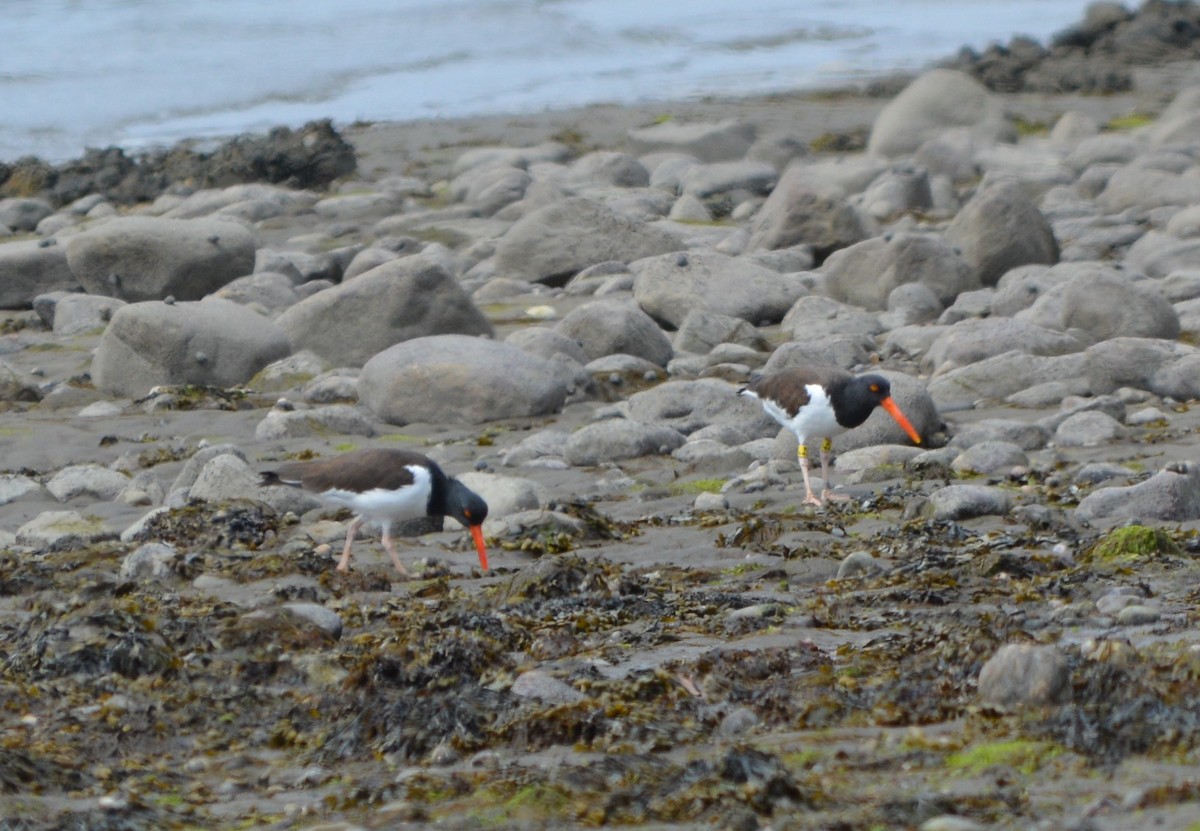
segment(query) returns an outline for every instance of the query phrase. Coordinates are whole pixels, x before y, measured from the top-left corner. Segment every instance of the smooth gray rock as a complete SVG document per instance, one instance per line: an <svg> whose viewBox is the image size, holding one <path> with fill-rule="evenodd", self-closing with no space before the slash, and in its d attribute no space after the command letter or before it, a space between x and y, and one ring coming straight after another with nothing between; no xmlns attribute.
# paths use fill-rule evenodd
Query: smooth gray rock
<svg viewBox="0 0 1200 831"><path fill-rule="evenodd" d="M942 372L947 367L963 366L1014 350L1034 355L1051 356L1081 352L1089 345L1064 332L1046 328L1018 319L997 317L967 319L955 324L941 334L930 346L921 363L924 367Z"/></svg>
<svg viewBox="0 0 1200 831"><path fill-rule="evenodd" d="M737 191L741 191L755 195L767 195L778 181L779 173L775 167L764 162L747 160L695 165L688 168L681 178L682 193L703 199L707 199Z"/></svg>
<svg viewBox="0 0 1200 831"><path fill-rule="evenodd" d="M1118 625L1131 626L1152 624L1158 622L1162 616L1161 611L1153 607L1140 604L1131 604L1123 608L1117 613L1116 618Z"/></svg>
<svg viewBox="0 0 1200 831"><path fill-rule="evenodd" d="M239 223L209 219L175 220L144 216L117 217L72 236L66 246L67 260L73 274L89 293L116 297L130 303L161 299L172 296L181 301L198 300L237 278L252 273L255 262L255 244L251 233Z"/></svg>
<svg viewBox="0 0 1200 831"><path fill-rule="evenodd" d="M554 328L557 334L577 342L589 360L615 354L627 354L642 358L661 367L666 366L674 354L670 340L654 320L633 302L615 298L606 298L585 303L569 312Z"/></svg>
<svg viewBox="0 0 1200 831"><path fill-rule="evenodd" d="M100 340L92 362L92 374L96 387L110 395L137 398L156 385L189 384L226 388L245 383L265 366L292 353L292 346L284 332L268 319L236 303L209 297L205 301L171 304L156 302L131 303L117 310Z"/></svg>
<svg viewBox="0 0 1200 831"><path fill-rule="evenodd" d="M778 428L777 423L763 412L761 406L746 397L737 394L738 387L717 379L701 379L692 381L670 381L637 393L630 397L627 403L628 416L633 421L670 427L686 435L713 425L734 426L753 438L774 436Z"/></svg>
<svg viewBox="0 0 1200 831"><path fill-rule="evenodd" d="M1021 186L1013 181L1002 181L981 191L965 205L946 229L944 236L946 242L960 250L964 259L977 270L978 279L985 286L994 286L1004 273L1015 267L1029 263L1053 264L1059 260L1059 249L1052 228Z"/></svg>
<svg viewBox="0 0 1200 831"><path fill-rule="evenodd" d="M976 271L948 245L935 236L920 234L898 234L891 236L868 239L831 254L823 266L828 293L835 299L870 310L886 309L890 293L899 286L917 282L929 288L941 303L950 304L963 291L978 289L980 285Z"/></svg>
<svg viewBox="0 0 1200 831"><path fill-rule="evenodd" d="M39 401L44 397L35 378L15 368L3 360L0 360L0 401L17 402L34 402Z"/></svg>
<svg viewBox="0 0 1200 831"><path fill-rule="evenodd" d="M0 308L7 309L29 308L35 298L49 292L78 290L79 282L69 267L64 247L60 245L44 246L40 240L23 240L0 243Z"/></svg>
<svg viewBox="0 0 1200 831"><path fill-rule="evenodd" d="M651 455L666 455L683 445L686 439L679 431L663 425L650 424L624 419L609 419L587 425L571 434L564 448L564 456L567 462L574 466L593 466L603 463Z"/></svg>
<svg viewBox="0 0 1200 831"><path fill-rule="evenodd" d="M827 365L849 370L867 363L874 346L873 339L866 335L837 334L816 340L792 341L780 345L772 353L762 370L765 375L791 368L815 365Z"/></svg>
<svg viewBox="0 0 1200 831"><path fill-rule="evenodd" d="M1195 268L1200 262L1200 238L1178 239L1167 234L1152 230L1138 238L1128 250L1125 257L1126 267L1140 271L1151 277L1160 278L1181 270Z"/></svg>
<svg viewBox="0 0 1200 831"><path fill-rule="evenodd" d="M1095 344L1086 351L1086 375L1091 388L1096 393L1110 393L1122 387L1130 387L1184 400L1200 397L1200 350L1190 345L1158 339L1118 337Z"/></svg>
<svg viewBox="0 0 1200 831"><path fill-rule="evenodd" d="M1101 488L1086 496L1076 508L1076 516L1086 521L1098 519L1124 519L1157 520L1167 522L1186 522L1200 519L1200 470L1193 466L1186 473L1164 470L1144 481L1130 486Z"/></svg>
<svg viewBox="0 0 1200 831"><path fill-rule="evenodd" d="M219 502L241 498L263 498L263 492L257 472L238 456L228 453L224 453L215 456L202 466L188 493L189 499L198 499L210 502Z"/></svg>
<svg viewBox="0 0 1200 831"><path fill-rule="evenodd" d="M505 165L528 169L530 165L543 162L561 162L567 159L571 153L570 148L560 142L546 142L532 147L487 146L471 148L459 154L455 160L452 170L452 175L457 176L469 168L487 165Z"/></svg>
<svg viewBox="0 0 1200 831"><path fill-rule="evenodd" d="M1132 208L1146 210L1169 205L1192 205L1200 203L1200 178L1183 176L1167 171L1148 169L1141 165L1131 164L1119 169L1110 176L1104 189L1096 199L1097 207L1106 213L1113 214Z"/></svg>
<svg viewBox="0 0 1200 831"><path fill-rule="evenodd" d="M305 384L331 369L330 364L309 350L300 350L293 354L272 363L262 369L251 379L251 384L257 392L284 392Z"/></svg>
<svg viewBox="0 0 1200 831"><path fill-rule="evenodd" d="M684 123L673 120L667 120L651 126L630 130L628 134L629 144L637 154L668 152L686 154L704 162L714 162L744 158L754 141L756 132L754 124L734 119L715 122Z"/></svg>
<svg viewBox="0 0 1200 831"><path fill-rule="evenodd" d="M275 441L288 438L298 438L315 436L346 435L373 436L376 432L373 420L356 407L343 404L332 404L325 406L302 410L271 409L255 427L255 439L262 441Z"/></svg>
<svg viewBox="0 0 1200 831"><path fill-rule="evenodd" d="M0 199L0 226L4 226L14 232L29 232L34 231L42 220L54 214L54 208L45 200L29 197L10 197Z"/></svg>
<svg viewBox="0 0 1200 831"><path fill-rule="evenodd" d="M87 516L75 511L61 510L42 512L19 528L16 533L16 544L42 549L65 550L84 547L100 541L116 539L117 533L106 526L100 518Z"/></svg>
<svg viewBox="0 0 1200 831"><path fill-rule="evenodd" d="M401 425L416 421L447 424L478 424L497 419L545 415L559 410L567 397L567 389L554 365L549 361L527 353L511 345L460 335L440 335L401 342L379 353L363 366L358 385L360 399L377 417L388 423Z"/></svg>
<svg viewBox="0 0 1200 831"><path fill-rule="evenodd" d="M887 220L904 213L929 210L934 204L928 171L922 168L903 165L882 173L861 196L861 204L864 211L878 220Z"/></svg>
<svg viewBox="0 0 1200 831"><path fill-rule="evenodd" d="M505 466L518 466L530 463L546 457L560 457L564 455L566 443L571 435L566 431L554 429L545 429L525 438L515 446L504 453L500 463Z"/></svg>
<svg viewBox="0 0 1200 831"><path fill-rule="evenodd" d="M697 310L741 318L755 325L779 322L797 300L809 293L799 280L745 260L710 251L691 251L667 254L632 262L629 267L634 276L634 299L649 315L677 329L689 311Z"/></svg>
<svg viewBox="0 0 1200 831"><path fill-rule="evenodd" d="M1004 708L1058 704L1069 700L1071 694L1069 666L1057 647L1022 644L1007 644L999 649L981 668L977 684L979 698L984 704Z"/></svg>
<svg viewBox="0 0 1200 831"><path fill-rule="evenodd" d="M569 164L563 179L570 186L601 186L606 185L624 188L641 188L649 185L649 172L637 159L626 153L610 150L597 150L584 154Z"/></svg>
<svg viewBox="0 0 1200 831"><path fill-rule="evenodd" d="M502 208L523 199L533 179L526 170L507 165L480 165L465 170L451 182L449 190L451 197L458 201L477 207L483 216L491 216Z"/></svg>
<svg viewBox="0 0 1200 831"><path fill-rule="evenodd" d="M951 439L949 446L966 449L982 443L998 442L1012 444L1025 451L1039 450L1045 446L1050 436L1050 429L1043 426L1013 419L986 419L960 428Z"/></svg>
<svg viewBox="0 0 1200 831"><path fill-rule="evenodd" d="M888 330L910 325L931 323L937 319L944 309L942 304L932 289L922 283L913 282L900 285L889 292L887 299L887 312L879 316L881 322Z"/></svg>
<svg viewBox="0 0 1200 831"><path fill-rule="evenodd" d="M614 260L626 262L683 249L683 242L670 233L646 223L633 220L596 201L580 196L552 203L521 218L500 239L496 247L495 266L498 274L505 277L533 282L561 282L580 270L597 263Z"/></svg>
<svg viewBox="0 0 1200 831"><path fill-rule="evenodd" d="M980 83L964 73L947 69L936 69L922 74L884 107L873 124L867 150L871 155L898 156L914 153L926 140L935 139L952 128L967 127L973 138L983 143L1010 140L1016 136L1005 114L1002 100L992 94Z"/></svg>
<svg viewBox="0 0 1200 831"><path fill-rule="evenodd" d="M1014 350L940 374L930 379L929 392L939 407L949 409L971 407L980 400L1002 400L1016 392L1050 381L1080 381L1082 386L1087 386L1092 361L1086 352L1057 356L1034 356Z"/></svg>
<svg viewBox="0 0 1200 831"><path fill-rule="evenodd" d="M0 474L0 505L6 505L14 502L29 501L47 501L54 497L41 483L30 477L18 474Z"/></svg>
<svg viewBox="0 0 1200 831"><path fill-rule="evenodd" d="M1120 274L1104 267L1076 275L1044 292L1028 309L1018 312L1015 319L1059 331L1082 330L1097 341L1120 337L1142 337L1172 340L1179 336L1180 326L1178 314L1167 300L1150 286L1131 280Z"/></svg>
<svg viewBox="0 0 1200 831"><path fill-rule="evenodd" d="M880 562L867 551L856 551L846 556L839 565L836 577L840 580L858 576L874 576L882 573L887 570Z"/></svg>
<svg viewBox="0 0 1200 831"><path fill-rule="evenodd" d="M1017 466L1026 466L1030 460L1018 444L1002 441L984 441L972 445L952 461L951 469L958 472L986 474L1006 472Z"/></svg>
<svg viewBox="0 0 1200 831"><path fill-rule="evenodd" d="M308 349L335 366L361 366L378 353L399 342L436 335L492 335L492 327L458 282L441 264L423 254L391 261L336 287L318 293L296 304L277 318L277 324L287 335L295 349Z"/></svg>
<svg viewBox="0 0 1200 831"><path fill-rule="evenodd" d="M1077 412L1064 420L1056 429L1054 440L1057 445L1063 447L1096 447L1122 438L1128 433L1121 423L1105 413L1096 411Z"/></svg>
<svg viewBox="0 0 1200 831"><path fill-rule="evenodd" d="M336 612L320 604L308 602L291 602L282 604L281 609L284 613L295 617L315 627L336 640L341 636L343 629L343 622L341 616Z"/></svg>
<svg viewBox="0 0 1200 831"><path fill-rule="evenodd" d="M100 501L110 501L115 499L130 482L127 476L97 464L70 465L56 473L46 484L46 489L60 501L66 501L81 496Z"/></svg>
<svg viewBox="0 0 1200 831"><path fill-rule="evenodd" d="M875 230L873 220L856 210L848 201L844 189L802 163L790 165L751 223L748 250L788 248L800 244L809 244L822 259L835 251L872 236Z"/></svg>
<svg viewBox="0 0 1200 831"><path fill-rule="evenodd" d="M115 298L83 294L67 294L59 299L54 305L53 332L57 335L63 337L99 331L107 326L116 310L127 304Z"/></svg>
<svg viewBox="0 0 1200 831"><path fill-rule="evenodd" d="M739 317L695 309L687 311L680 323L673 343L675 351L706 354L719 344L729 343L747 347L759 351L768 351L768 341L751 323Z"/></svg>
<svg viewBox="0 0 1200 831"><path fill-rule="evenodd" d="M978 485L959 484L945 487L931 493L924 512L931 518L937 520L962 520L982 516L1007 514L1011 508L1011 497L1006 491L993 487Z"/></svg>
<svg viewBox="0 0 1200 831"><path fill-rule="evenodd" d="M825 296L811 295L797 300L782 319L781 328L792 340L808 344L818 344L832 337L841 335L858 336L873 336L883 331L883 326L877 315L864 311L856 306L844 303Z"/></svg>

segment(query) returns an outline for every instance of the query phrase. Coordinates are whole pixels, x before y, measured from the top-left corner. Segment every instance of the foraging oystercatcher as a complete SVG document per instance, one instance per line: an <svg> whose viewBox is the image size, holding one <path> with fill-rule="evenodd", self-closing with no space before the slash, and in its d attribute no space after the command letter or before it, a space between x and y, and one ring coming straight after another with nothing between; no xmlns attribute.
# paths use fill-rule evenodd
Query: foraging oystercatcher
<svg viewBox="0 0 1200 831"><path fill-rule="evenodd" d="M382 527L382 543L400 574L408 574L395 549L390 532L391 523L429 516L450 516L468 528L474 540L482 569L488 570L488 560L481 527L489 508L483 499L456 479L446 475L434 461L418 453L396 449L363 449L327 459L289 463L261 474L261 484L299 487L311 492L330 505L349 508L358 514L349 526L344 549L336 570L347 571L354 537L365 520L379 522Z"/></svg>
<svg viewBox="0 0 1200 831"><path fill-rule="evenodd" d="M758 399L766 412L797 437L799 444L797 453L806 489L805 503L821 506L830 497L828 465L832 445L831 438L864 423L876 407L883 407L918 445L921 437L891 397L890 384L884 377L872 374L856 377L837 368L791 368L760 377L739 390L739 394ZM810 483L806 439L822 438L820 453L824 488L820 500L815 497Z"/></svg>

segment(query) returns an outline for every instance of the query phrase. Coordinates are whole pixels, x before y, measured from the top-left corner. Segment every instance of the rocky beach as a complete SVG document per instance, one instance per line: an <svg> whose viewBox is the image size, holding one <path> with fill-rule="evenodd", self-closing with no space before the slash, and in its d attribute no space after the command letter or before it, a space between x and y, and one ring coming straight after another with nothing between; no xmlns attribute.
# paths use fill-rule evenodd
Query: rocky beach
<svg viewBox="0 0 1200 831"><path fill-rule="evenodd" d="M1048 45L1019 40L860 89L405 123L308 126L133 155L111 147L59 165L25 157L0 167L0 829L548 829L610 827L758 829L1194 829L1200 827L1200 347L1200 5L1152 1L1135 10L1104 2ZM398 576L373 530L357 543L350 572L333 569L352 516L291 488L261 486L260 471L368 447L423 452L486 499L491 570L481 572L470 537L456 522L413 521L399 547L410 576ZM793 436L737 391L759 373L817 364L882 375L923 440L916 446L884 412L837 438L829 505L806 506Z"/></svg>

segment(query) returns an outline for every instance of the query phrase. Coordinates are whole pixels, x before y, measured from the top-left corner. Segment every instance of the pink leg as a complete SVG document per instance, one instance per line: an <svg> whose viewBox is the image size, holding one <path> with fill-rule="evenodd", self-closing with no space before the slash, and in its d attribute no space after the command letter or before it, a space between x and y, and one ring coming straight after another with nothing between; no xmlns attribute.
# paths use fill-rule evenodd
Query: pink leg
<svg viewBox="0 0 1200 831"><path fill-rule="evenodd" d="M801 439L797 453L806 490L806 495L804 500L804 504L812 504L820 507L824 503L814 495L811 485L809 467L809 462L807 456L807 447Z"/></svg>
<svg viewBox="0 0 1200 831"><path fill-rule="evenodd" d="M409 573L402 563L396 550L390 534L390 524L384 522L381 542L385 549L389 554L395 567L401 575L407 576Z"/></svg>
<svg viewBox="0 0 1200 831"><path fill-rule="evenodd" d="M355 535L363 523L363 517L357 516L352 522L349 527L343 552L336 568L337 571L343 572L348 571L353 541Z"/></svg>

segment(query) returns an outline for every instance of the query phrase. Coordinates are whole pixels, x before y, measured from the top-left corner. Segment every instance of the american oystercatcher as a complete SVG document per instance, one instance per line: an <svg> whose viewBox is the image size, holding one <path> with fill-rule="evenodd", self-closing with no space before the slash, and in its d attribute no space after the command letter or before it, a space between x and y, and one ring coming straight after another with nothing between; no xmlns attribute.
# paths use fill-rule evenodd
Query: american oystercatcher
<svg viewBox="0 0 1200 831"><path fill-rule="evenodd" d="M831 438L864 423L877 406L885 409L918 445L921 441L920 435L892 399L889 381L878 375L855 376L835 368L796 368L762 376L740 390L739 394L758 399L766 412L797 437L799 444L797 453L806 489L805 503L821 506L830 497L828 465L832 445ZM820 453L824 488L820 500L815 496L810 484L807 439L822 438Z"/></svg>
<svg viewBox="0 0 1200 831"><path fill-rule="evenodd" d="M391 523L429 516L450 516L468 528L474 540L482 569L488 570L488 560L481 527L489 509L484 500L457 480L446 475L434 461L420 454L400 449L363 449L327 459L289 463L261 474L261 484L299 487L313 493L329 505L351 508L357 515L349 527L343 552L337 566L338 571L347 571L354 537L365 520L379 522L382 527L382 543L400 574L408 574L397 553L390 534Z"/></svg>

